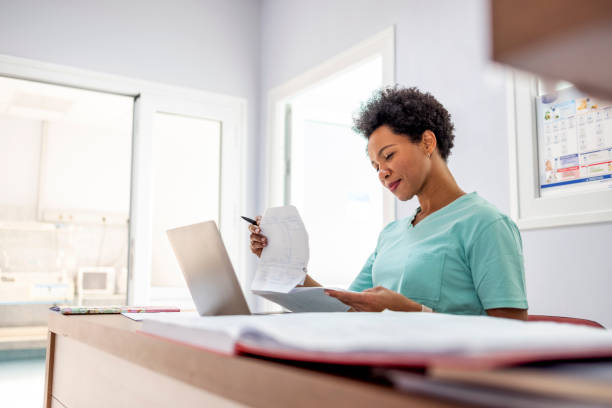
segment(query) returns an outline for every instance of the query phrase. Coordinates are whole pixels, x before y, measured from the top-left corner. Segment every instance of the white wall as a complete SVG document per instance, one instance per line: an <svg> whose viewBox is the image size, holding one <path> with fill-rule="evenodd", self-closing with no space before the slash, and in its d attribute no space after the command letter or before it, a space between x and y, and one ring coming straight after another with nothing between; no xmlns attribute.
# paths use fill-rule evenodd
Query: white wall
<svg viewBox="0 0 612 408"><path fill-rule="evenodd" d="M60 0L49 1L41 0L0 0L0 54L26 58L96 71L216 92L246 98L247 102L247 161L243 164L251 168L259 165L256 155L257 144L259 69L259 26L260 2L256 0L128 0L82 1ZM247 172L247 197L253 197L246 204L248 215L255 214L257 195L256 171ZM253 271L254 263L250 263L248 271ZM244 239L249 239L246 225Z"/></svg>
<svg viewBox="0 0 612 408"><path fill-rule="evenodd" d="M268 91L389 26L396 24L396 81L403 85L419 87L430 92L444 104L452 115L456 128L456 140L449 166L464 190L477 192L505 212L509 212L509 182L505 91L502 73L488 62L488 3L483 0L457 1L377 0L313 0L306 2L295 0L263 0L261 22L262 37L260 130L264 135ZM612 284L612 268L607 250L612 236L612 223L523 232L528 294L530 313L574 316L594 319L612 328L612 297L608 295ZM403 203L399 209L399 217L408 216L417 203ZM259 154L264 157L263 147Z"/></svg>
<svg viewBox="0 0 612 408"><path fill-rule="evenodd" d="M61 0L50 2L42 0L0 0L0 53L131 77L208 90L253 99L257 88L257 67L259 40L259 2L251 0L178 0L174 1L154 0L129 0L83 1Z"/></svg>
<svg viewBox="0 0 612 408"><path fill-rule="evenodd" d="M0 140L0 173L11 177L0 177L0 220L23 221L35 220L37 206L39 169L41 137L41 122L33 120L0 115L0 127L2 134Z"/></svg>

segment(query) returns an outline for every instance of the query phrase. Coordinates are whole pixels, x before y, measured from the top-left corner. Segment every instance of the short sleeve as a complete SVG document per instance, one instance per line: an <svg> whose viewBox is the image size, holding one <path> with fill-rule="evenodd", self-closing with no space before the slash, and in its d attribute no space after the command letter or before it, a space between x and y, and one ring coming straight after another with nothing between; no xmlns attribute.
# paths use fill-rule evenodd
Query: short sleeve
<svg viewBox="0 0 612 408"><path fill-rule="evenodd" d="M370 255L360 272L354 280L349 287L349 290L357 292L361 292L365 290L373 287L372 274L372 268L374 261L376 257L376 251Z"/></svg>
<svg viewBox="0 0 612 408"><path fill-rule="evenodd" d="M484 309L503 308L509 308L528 309L526 295L523 254L521 237L517 227L509 218L503 217L484 227L468 249L468 258L476 291Z"/></svg>

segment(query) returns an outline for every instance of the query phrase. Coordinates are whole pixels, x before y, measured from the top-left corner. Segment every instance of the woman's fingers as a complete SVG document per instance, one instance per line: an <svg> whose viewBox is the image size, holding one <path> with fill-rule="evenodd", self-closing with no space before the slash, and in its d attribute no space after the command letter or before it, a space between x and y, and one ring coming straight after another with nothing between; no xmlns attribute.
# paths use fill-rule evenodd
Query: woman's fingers
<svg viewBox="0 0 612 408"><path fill-rule="evenodd" d="M255 219L258 225L249 224L248 228L251 233L250 236L250 248L251 252L260 257L263 249L267 244L267 238L263 235L260 234L261 230L259 226L260 221L262 216L256 216Z"/></svg>
<svg viewBox="0 0 612 408"><path fill-rule="evenodd" d="M260 256L262 251L267 245L267 238L263 235L253 232L255 231L259 232L260 231L259 227L254 225L250 225L249 228L251 230L250 239L250 250L258 256Z"/></svg>
<svg viewBox="0 0 612 408"><path fill-rule="evenodd" d="M250 239L252 245L256 243L263 244L264 246L267 245L267 239L265 236L256 234L251 234Z"/></svg>
<svg viewBox="0 0 612 408"><path fill-rule="evenodd" d="M252 225L252 224L248 226L249 230L251 233L250 237L251 243L251 245L258 242L264 244L264 247L267 243L267 239L264 235L260 234L261 230L259 226L257 225ZM258 223L261 218L260 216L256 216L256 220Z"/></svg>
<svg viewBox="0 0 612 408"><path fill-rule="evenodd" d="M250 237L251 241L257 241L262 242L267 241L267 240L266 236L259 234L251 234Z"/></svg>
<svg viewBox="0 0 612 408"><path fill-rule="evenodd" d="M335 298L359 311L370 302L368 302L368 297L361 293L349 292L330 290L325 290L326 294Z"/></svg>
<svg viewBox="0 0 612 408"><path fill-rule="evenodd" d="M336 290L327 289L326 288L325 293L331 296L335 297L340 300L344 300L352 302L359 302L363 301L364 295L363 297L363 293L355 292L336 291Z"/></svg>
<svg viewBox="0 0 612 408"><path fill-rule="evenodd" d="M249 231L252 233L259 234L260 232L260 227L257 225L250 224L248 227Z"/></svg>
<svg viewBox="0 0 612 408"><path fill-rule="evenodd" d="M254 251L260 252L264 249L266 245L256 242L251 242L250 247L251 250Z"/></svg>

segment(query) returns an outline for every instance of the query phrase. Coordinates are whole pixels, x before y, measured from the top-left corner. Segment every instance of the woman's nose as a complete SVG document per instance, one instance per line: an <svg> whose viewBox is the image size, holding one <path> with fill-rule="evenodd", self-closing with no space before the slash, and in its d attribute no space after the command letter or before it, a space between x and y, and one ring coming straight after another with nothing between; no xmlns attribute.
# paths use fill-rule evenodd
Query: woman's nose
<svg viewBox="0 0 612 408"><path fill-rule="evenodd" d="M383 180L390 175L390 173L388 169L379 168L379 177L382 181Z"/></svg>

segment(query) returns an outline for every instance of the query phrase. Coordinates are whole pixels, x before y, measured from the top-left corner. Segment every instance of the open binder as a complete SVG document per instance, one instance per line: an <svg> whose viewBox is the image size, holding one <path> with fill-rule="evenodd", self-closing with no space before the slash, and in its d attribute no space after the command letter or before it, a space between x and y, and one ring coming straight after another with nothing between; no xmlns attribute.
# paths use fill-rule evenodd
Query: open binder
<svg viewBox="0 0 612 408"><path fill-rule="evenodd" d="M527 322L483 316L463 316L439 314L391 312L379 313L306 313L256 316L235 316L161 315L144 318L141 332L227 355L244 354L284 360L349 365L363 365L393 367L452 367L474 369L485 369L541 361L592 358L612 358L612 333L596 328L549 322Z"/></svg>

